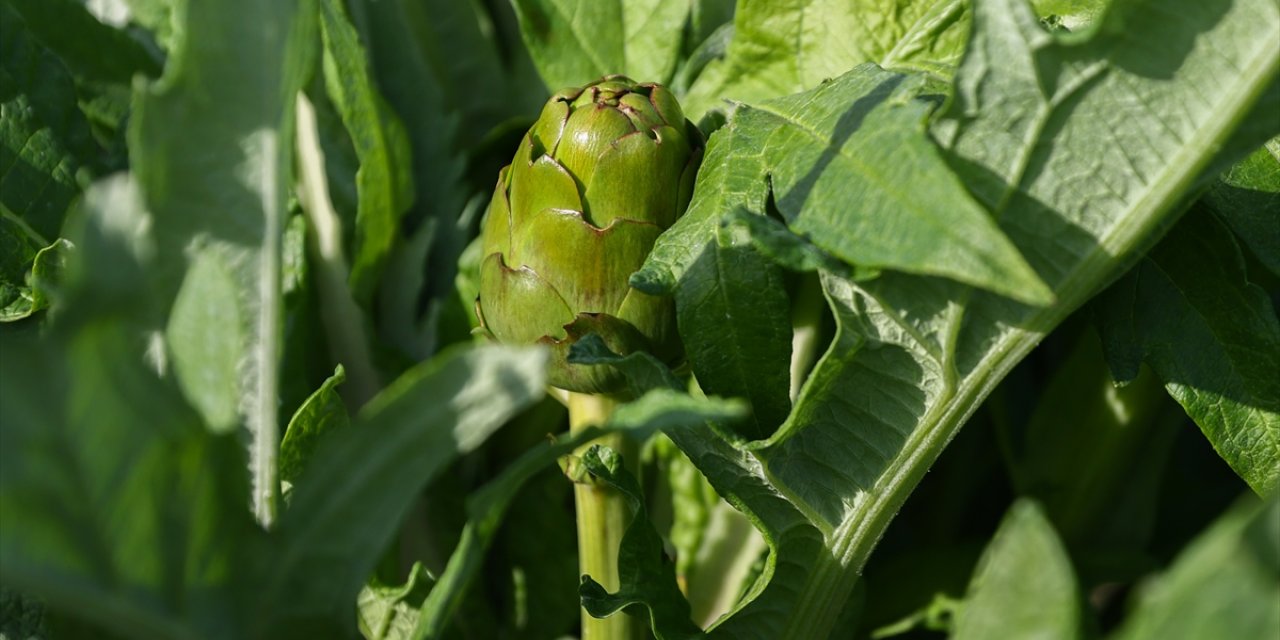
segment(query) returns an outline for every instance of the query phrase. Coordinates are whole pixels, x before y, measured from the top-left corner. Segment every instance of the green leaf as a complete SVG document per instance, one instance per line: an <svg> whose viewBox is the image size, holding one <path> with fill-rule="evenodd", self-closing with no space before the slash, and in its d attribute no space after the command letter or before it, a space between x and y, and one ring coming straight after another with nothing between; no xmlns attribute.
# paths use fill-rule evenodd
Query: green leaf
<svg viewBox="0 0 1280 640"><path fill-rule="evenodd" d="M642 0L634 2L582 0L514 0L513 4L520 22L522 37L548 89L554 91L567 87L582 85L606 75L617 73L625 74L640 82L668 82L674 72L684 27L690 13L691 0Z"/></svg>
<svg viewBox="0 0 1280 640"><path fill-rule="evenodd" d="M684 338L686 355L704 391L715 395L745 397L752 404L752 419L740 425L742 436L749 439L767 438L790 410L788 361L791 355L791 337L789 308L781 270L761 257L751 244L729 230L713 228L703 253L692 264L681 287L676 290L677 320ZM750 323L736 320L751 317Z"/></svg>
<svg viewBox="0 0 1280 640"><path fill-rule="evenodd" d="M999 637L1011 640L1043 638L1069 639L1081 637L1082 606L1070 559L1052 526L1039 507L1034 502L1021 501L1014 503L984 553L974 574L951 636L955 640L966 640Z"/></svg>
<svg viewBox="0 0 1280 640"><path fill-rule="evenodd" d="M1195 210L1129 273L1100 298L1101 329L1112 371L1121 384L1135 378L1140 362L1146 362L1232 468L1260 495L1273 489L1280 480L1280 381L1280 322L1266 292L1247 281L1242 255L1227 229L1218 220L1201 210Z"/></svg>
<svg viewBox="0 0 1280 640"><path fill-rule="evenodd" d="M458 259L470 239L473 220L467 217L469 185L463 183L464 169L484 144L491 144L490 131L504 120L535 114L547 95L521 46L504 48L503 43L515 43L517 37L499 32L503 25L494 21L504 16L515 22L509 3L482 5L477 1L433 0L426 2L401 0L366 2L368 42L379 86L406 126L412 148L414 182L424 197L418 198L405 220L416 227L414 241L423 239L430 224L430 244L424 257L416 247L400 246L392 258L428 277L419 282L389 271L380 283L381 321L389 322L398 317L386 308L411 296L415 311L419 311L417 300L429 300L425 323L440 315L437 305L454 295L452 285ZM491 173L471 171L487 200L498 166ZM502 148L502 163L510 161L510 148ZM386 326L384 333L396 332L395 326Z"/></svg>
<svg viewBox="0 0 1280 640"><path fill-rule="evenodd" d="M843 3L809 0L759 1L741 2L734 16L735 34L725 58L708 65L683 101L687 114L696 121L707 111L721 105L724 98L752 103L806 90L837 76L862 63L875 62L887 67L936 70L955 64L963 50L967 24L963 0L861 0Z"/></svg>
<svg viewBox="0 0 1280 640"><path fill-rule="evenodd" d="M43 243L33 236L34 232L19 219L5 211L0 213L0 322L10 322L28 317L37 310L35 293L26 280Z"/></svg>
<svg viewBox="0 0 1280 640"><path fill-rule="evenodd" d="M611 594L589 576L583 576L580 591L583 607L593 616L600 618L618 614L627 607L641 603L648 610L652 628L658 640L700 637L702 632L690 619L690 607L677 586L674 565L665 555L662 539L649 521L643 495L635 478L623 468L621 456L609 448L594 444L582 456L581 461L592 476L623 495L632 513L632 518L623 536L618 555L619 591Z"/></svg>
<svg viewBox="0 0 1280 640"><path fill-rule="evenodd" d="M399 233L399 219L412 204L415 196L408 139L403 125L378 93L369 69L365 51L339 0L320 0L324 71L327 91L334 103L353 142L360 164L356 177L359 198L350 278L353 294L357 301L366 303L370 300L379 274Z"/></svg>
<svg viewBox="0 0 1280 640"><path fill-rule="evenodd" d="M332 630L350 624L350 605L412 502L425 485L459 455L474 450L512 415L537 400L544 391L546 354L538 350L490 347L447 352L408 371L363 408L353 424L324 438L292 489L290 505L273 534L272 555L260 559L264 583L259 616L262 632L269 634L288 629Z"/></svg>
<svg viewBox="0 0 1280 640"><path fill-rule="evenodd" d="M982 208L968 196L923 132L929 105L911 98L921 84L866 65L814 90L758 106L740 106L729 123L712 137L689 211L661 241L637 278L672 284L699 256L698 237L705 237L725 212L740 207L764 215L769 195L793 231L850 264L952 278L1027 302L1044 303L1053 298ZM939 210L936 202L948 202L947 210Z"/></svg>
<svg viewBox="0 0 1280 640"><path fill-rule="evenodd" d="M281 246L291 174L295 97L308 70L315 25L314 5L308 0L262 4L257 2L183 3L173 14L182 18L166 72L160 80L140 87L130 128L130 157L149 210L154 216L157 264L147 275L155 300L164 305L177 294L189 265L207 253L227 270L234 297L220 312L239 322L206 323L206 339L215 344L240 346L235 354L218 354L217 361L234 356L239 384L234 406L226 406L232 398L221 395L218 417L234 410L252 437L250 462L255 510L263 523L273 522L278 488L275 459L279 441L277 388L281 325ZM194 373L202 363L192 361L178 370L179 375ZM182 386L190 393L198 383L187 379ZM169 348L181 348L174 335L169 335ZM213 407L199 404L207 414Z"/></svg>
<svg viewBox="0 0 1280 640"><path fill-rule="evenodd" d="M636 279L672 283L698 258L701 241L727 211L740 207L763 215L769 195L792 230L850 264L952 278L1032 303L1048 303L1050 294L981 207L971 199L924 134L929 104L912 99L920 83L864 65L815 90L760 105L739 107L728 125L713 135L689 211L660 242ZM950 203L944 211L935 206L938 201ZM856 208L841 204L855 200Z"/></svg>
<svg viewBox="0 0 1280 640"><path fill-rule="evenodd" d="M951 277L1029 301L1044 302L1051 296L980 206L972 202L923 132L929 106L908 97L914 82L902 87L906 77L863 66L813 91L754 107L740 106L728 125L712 136L689 211L659 241L642 270L632 278L632 285L655 294L675 288L680 324L699 383L711 393L746 396L752 403L758 420L746 436L766 438L785 417L789 406L786 363L790 353L790 319L777 268L765 263L739 233L719 226L769 211L775 205L792 230L817 247L862 269L885 268ZM752 317L750 324L724 319ZM951 203L947 210L938 209L936 202Z"/></svg>
<svg viewBox="0 0 1280 640"><path fill-rule="evenodd" d="M47 46L79 77L89 80L110 83L129 84L136 72L154 77L160 74L161 64L136 40L125 32L102 23L82 3L75 0L5 0L21 14L29 29Z"/></svg>
<svg viewBox="0 0 1280 640"><path fill-rule="evenodd" d="M5 216L13 215L22 220L43 247L59 235L67 208L80 191L74 176L82 164L92 159L96 151L88 123L78 108L76 88L69 72L60 60L36 40L16 11L7 5L0 5L0 200Z"/></svg>
<svg viewBox="0 0 1280 640"><path fill-rule="evenodd" d="M0 637L22 639L40 639L47 636L44 609L43 605L36 601L23 597L20 593L0 587Z"/></svg>
<svg viewBox="0 0 1280 640"><path fill-rule="evenodd" d="M210 433L171 380L161 379L144 359L144 336L150 317L136 275L149 266L148 220L131 181L116 177L87 191L81 231L74 236L79 249L68 270L68 301L50 331L37 338L7 332L0 336L0 484L0 558L6 584L43 600L52 610L86 620L126 637L244 637L239 619L226 613L236 610L252 583L241 582L251 549L262 540L248 512L243 451L235 436Z"/></svg>
<svg viewBox="0 0 1280 640"><path fill-rule="evenodd" d="M50 245L41 249L36 255L32 268L31 277L36 306L42 308L51 304L61 285L69 257L75 250L74 244L63 238L59 238Z"/></svg>
<svg viewBox="0 0 1280 640"><path fill-rule="evenodd" d="M1280 628L1280 499L1274 496L1262 505L1252 498L1241 501L1188 546L1166 572L1140 588L1135 608L1120 632L1111 637L1121 640L1151 640L1167 638L1263 638Z"/></svg>
<svg viewBox="0 0 1280 640"><path fill-rule="evenodd" d="M1227 223L1240 239L1272 274L1280 275L1280 217L1280 141L1273 141L1235 165L1214 182L1204 197L1205 204Z"/></svg>
<svg viewBox="0 0 1280 640"><path fill-rule="evenodd" d="M1173 221L1179 205L1215 161L1231 162L1276 133L1274 119L1253 110L1268 98L1280 67L1280 12L1270 0L1179 4L1142 0L1127 1L1091 34L1054 37L1043 31L1030 7L1020 0L976 0L969 50L956 75L955 99L933 131L950 150L958 173L1057 299L1051 306L1033 307L942 279L889 271L864 283L825 273L822 282L837 323L837 337L807 381L786 424L767 443L735 444L709 428L673 433L672 438L724 496L757 524L773 551L760 581L734 613L711 630L714 636L737 639L828 637L875 542L940 452L1001 379L1071 312L1137 259ZM715 185L717 146L713 138L703 182ZM913 103L888 100L878 110L911 110ZM705 186L694 200L703 199L720 197ZM699 245L685 241L681 252L694 253ZM728 163L719 172L732 173L740 163ZM840 81L815 91L836 91ZM756 186L757 210L764 190ZM750 133L729 129L725 137Z"/></svg>
<svg viewBox="0 0 1280 640"><path fill-rule="evenodd" d="M419 618L419 608L435 582L418 562L414 564L404 585L385 585L376 583L365 586L357 598L357 614L360 631L366 640L408 640L412 637Z"/></svg>
<svg viewBox="0 0 1280 640"><path fill-rule="evenodd" d="M279 462L281 482L295 483L302 474L323 438L334 431L344 429L349 425L350 421L346 407L335 389L347 379L343 366L337 365L333 374L310 396L303 403L294 414L289 423L282 441Z"/></svg>

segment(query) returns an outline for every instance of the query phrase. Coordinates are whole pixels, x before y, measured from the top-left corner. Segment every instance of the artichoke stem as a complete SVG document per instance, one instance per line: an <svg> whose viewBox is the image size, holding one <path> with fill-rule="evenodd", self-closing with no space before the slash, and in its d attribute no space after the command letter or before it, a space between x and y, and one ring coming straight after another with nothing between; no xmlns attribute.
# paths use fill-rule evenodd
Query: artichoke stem
<svg viewBox="0 0 1280 640"><path fill-rule="evenodd" d="M580 481L575 486L575 496L580 574L589 575L612 593L619 589L618 554L621 541L631 517L625 498L618 492L604 485ZM582 609L582 640L636 640L650 637L642 620L621 612L604 619L595 618ZM603 425L617 406L616 401L604 395L569 393L568 406L571 433L576 433L589 427ZM576 453L581 454L591 445L600 444L610 447L620 454L628 467L634 471L636 445L622 433L611 433L584 445Z"/></svg>

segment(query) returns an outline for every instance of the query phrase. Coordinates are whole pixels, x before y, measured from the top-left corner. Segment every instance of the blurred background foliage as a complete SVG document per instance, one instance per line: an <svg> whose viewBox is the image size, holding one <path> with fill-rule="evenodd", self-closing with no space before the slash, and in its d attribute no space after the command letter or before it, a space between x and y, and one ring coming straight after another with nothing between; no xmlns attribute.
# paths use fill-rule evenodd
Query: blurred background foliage
<svg viewBox="0 0 1280 640"><path fill-rule="evenodd" d="M484 367L459 356L457 377L417 364L472 341L477 229L498 173L552 89L617 71L671 84L707 134L724 122L723 99L753 102L806 89L863 61L949 78L962 50L968 21L965 3L902 2L900 23L936 16L929 47L912 49L909 31L879 25L890 46L836 46L849 37L837 28L796 46L821 53L798 66L795 49L768 50L768 13L721 0L637 4L654 11L645 32L570 39L562 3L518 0L306 0L265 4L147 0L0 0L0 297L5 427L0 472L9 488L45 474L47 493L4 492L1 638L188 637L187 624L234 633L219 617L265 593L258 587L194 602L248 562L264 567L232 581L268 582L276 565L256 555L294 543L287 518L271 543L249 518L241 421L278 421L286 502L324 499L290 491L304 464L344 465L349 452L310 455L319 436L357 422L395 429L395 413L448 404L443 389ZM1085 638L1116 632L1154 574L1176 567L1162 587L1176 601L1181 581L1234 568L1221 558L1273 552L1279 512L1257 521L1227 510L1247 490L1145 364L1117 388L1104 353L1106 308L1081 309L1013 371L946 451L885 535L849 605L853 623L841 637L986 637L980 614L956 615L981 557L988 584L1027 579L1036 566L1002 565L998 541L1056 531L1085 602L1079 621ZM567 424L563 406L538 392L494 389L501 410L482 427L502 435L434 460L405 458L406 477L362 489L359 499L375 500L398 482L411 505L398 531L372 520L339 542L372 546L350 570L373 569L357 604L365 638L410 637L422 605L475 515L470 497ZM490 537L470 588L459 590L444 638L552 638L575 633L579 613L571 486L556 467L543 465L506 489L510 506ZM734 605L760 574L767 548L747 520L725 503L672 443L659 435L646 446L641 482L698 624L705 626ZM1251 210L1277 212L1277 162L1264 150L1214 183L1196 209L1204 217L1246 199ZM1240 254L1252 279L1278 301L1273 216L1231 219L1248 248ZM1047 28L1086 31L1105 2L1034 2ZM816 307L817 345L830 341L835 323L801 276L788 276L794 305ZM341 632L296 626L278 610L260 619L263 637L343 637ZM265 148L267 185L243 179L244 144ZM246 384L278 379L278 403L245 409ZM6 587L16 571L28 585L85 608L52 607ZM278 269L252 238L265 227L279 231ZM258 314L279 314L279 333L252 324ZM222 315L183 300L229 300ZM367 404L394 380L402 398ZM1280 570L1273 556L1234 569ZM339 557L319 550L310 561L323 568ZM590 49L591 42L619 39L629 46ZM248 370L238 357L245 351L260 353ZM155 522L118 521L153 512ZM35 548L49 557L16 557Z"/></svg>

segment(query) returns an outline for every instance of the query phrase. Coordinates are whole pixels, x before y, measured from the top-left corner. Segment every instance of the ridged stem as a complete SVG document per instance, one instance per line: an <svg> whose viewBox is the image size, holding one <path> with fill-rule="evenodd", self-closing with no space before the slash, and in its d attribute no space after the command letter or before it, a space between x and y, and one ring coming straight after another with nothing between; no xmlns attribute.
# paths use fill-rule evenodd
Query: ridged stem
<svg viewBox="0 0 1280 640"><path fill-rule="evenodd" d="M575 484L575 495L580 573L590 576L612 593L619 588L618 553L622 537L632 517L624 496L609 487L583 480ZM582 640L637 640L649 637L641 621L621 611L605 619L595 618L581 610ZM618 403L607 396L570 392L568 400L570 431L575 434L589 427L604 425ZM620 454L629 468L634 469L636 446L621 433L611 433L584 445L575 453L580 456L590 445L599 444L608 446Z"/></svg>

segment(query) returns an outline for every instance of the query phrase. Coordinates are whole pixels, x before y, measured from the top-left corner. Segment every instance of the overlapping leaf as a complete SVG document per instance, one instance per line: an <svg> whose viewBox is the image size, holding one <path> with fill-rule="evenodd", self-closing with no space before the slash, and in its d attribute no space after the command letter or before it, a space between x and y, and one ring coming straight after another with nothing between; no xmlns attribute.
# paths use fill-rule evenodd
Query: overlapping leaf
<svg viewBox="0 0 1280 640"><path fill-rule="evenodd" d="M1224 173L1210 188L1203 200L1236 234L1266 268L1276 275L1280 275L1280 225L1275 224L1280 212L1280 139L1273 139Z"/></svg>
<svg viewBox="0 0 1280 640"><path fill-rule="evenodd" d="M807 383L787 424L767 443L742 449L718 438L676 440L722 494L754 516L774 548L767 585L713 631L728 637L821 637L830 630L862 564L890 519L949 439L1005 373L1071 311L1132 262L1173 219L1178 203L1222 152L1239 157L1275 133L1276 123L1255 108L1272 100L1280 57L1280 10L1270 1L1190 3L1174 12L1164 3L1137 0L1119 4L1090 37L1049 35L1024 1L978 0L969 50L956 75L955 98L935 130L953 158L953 166L1043 281L1052 287L1058 302L1037 308L945 280L890 272L866 283L827 273L822 280L839 326L837 337ZM665 248L693 253L711 234L705 230L694 242L686 239ZM704 186L694 199L717 197ZM785 193L777 198L785 218Z"/></svg>
<svg viewBox="0 0 1280 640"><path fill-rule="evenodd" d="M855 2L832 2L828 0L787 0L783 2L750 1L740 3L735 15L734 37L723 60L711 62L691 88L685 100L688 113L696 119L708 110L722 105L724 99L754 102L795 93L840 75L857 64L873 62L896 68L940 69L956 63L963 48L967 25L966 4L958 0L859 0Z"/></svg>
<svg viewBox="0 0 1280 640"><path fill-rule="evenodd" d="M1141 362L1146 362L1232 468L1260 495L1274 489L1280 481L1280 376L1280 321L1265 291L1247 281L1242 255L1227 229L1204 210L1197 210L1172 230L1168 237L1098 301L1101 329L1112 370L1118 382L1132 381Z"/></svg>
<svg viewBox="0 0 1280 640"><path fill-rule="evenodd" d="M786 362L790 349L790 317L777 271L733 233L718 228L726 214L739 209L763 215L775 208L794 231L837 258L867 269L882 268L949 277L1029 301L1046 302L1051 295L980 206L971 199L923 132L929 104L911 98L920 85L904 77L865 65L818 89L753 107L740 106L730 123L713 136L689 211L658 244L642 270L632 278L633 286L659 293L675 287L681 331L704 337L689 341L689 358L704 388L723 395L744 395L752 401L759 422L752 436L767 437L785 416L789 405Z"/></svg>

